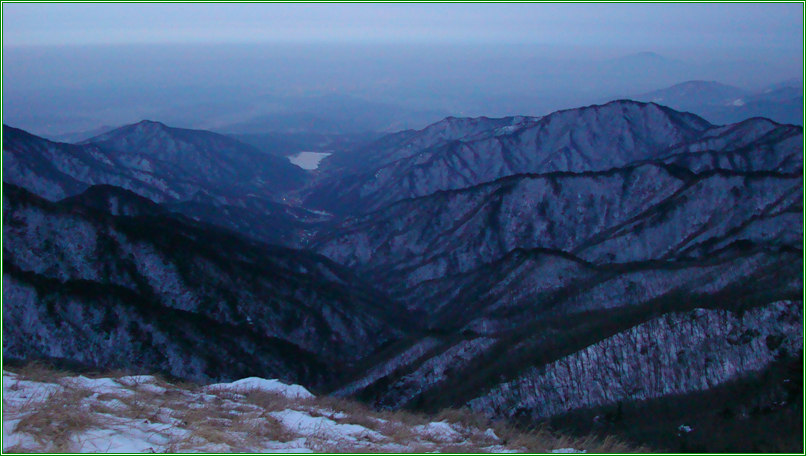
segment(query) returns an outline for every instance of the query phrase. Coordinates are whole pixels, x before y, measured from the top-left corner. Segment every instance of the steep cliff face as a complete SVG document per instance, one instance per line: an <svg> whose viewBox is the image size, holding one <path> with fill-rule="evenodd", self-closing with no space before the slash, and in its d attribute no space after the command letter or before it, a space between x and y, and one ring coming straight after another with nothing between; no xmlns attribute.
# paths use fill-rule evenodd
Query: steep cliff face
<svg viewBox="0 0 806 456"><path fill-rule="evenodd" d="M221 358L229 349L213 350L206 339L211 331L221 335L212 339L237 348L234 353L249 353L263 342L281 353L299 352L330 366L353 362L390 338L398 337L407 317L392 300L370 289L348 271L321 256L297 250L273 247L207 226L197 226L169 216L116 217L70 200L54 204L10 184L4 185L4 264L9 273L4 278L4 301L10 303L5 316L6 325L16 327L16 332L7 332L5 341L6 355L19 358L34 354L56 357L75 357L95 363L112 358L120 343L103 343L118 332L129 338L141 333L154 333L143 340L158 337L170 346L196 340L210 350L196 356L206 360L185 370L177 361L166 362L161 356L142 359L148 366L164 368L178 376L207 377L222 376L233 377L244 370L212 367L232 362ZM83 309L94 309L90 323L104 317L107 323L99 328L81 321ZM187 320L173 333L161 311ZM287 358L276 375L287 375L296 362ZM257 364L270 370L273 356ZM58 321L62 318L78 324L78 330ZM54 326L62 328L51 336L41 336ZM122 358L121 363L134 363L134 358ZM43 325L23 324L38 319ZM101 311L106 305L116 308Z"/></svg>
<svg viewBox="0 0 806 456"><path fill-rule="evenodd" d="M467 403L472 409L493 415L510 417L517 414L538 418L545 417L575 409L614 403L626 399L637 400L707 389L733 378L764 368L782 353L793 353L803 348L803 315L802 302L780 301L739 314L730 311L697 309L687 313L671 313L632 328L545 366L529 369L513 381L502 383Z"/></svg>

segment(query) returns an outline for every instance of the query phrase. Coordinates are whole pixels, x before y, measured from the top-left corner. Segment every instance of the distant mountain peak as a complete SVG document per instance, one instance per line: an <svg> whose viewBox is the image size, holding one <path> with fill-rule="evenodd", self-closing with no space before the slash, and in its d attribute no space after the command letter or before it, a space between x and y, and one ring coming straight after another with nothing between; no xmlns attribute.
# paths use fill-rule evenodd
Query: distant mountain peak
<svg viewBox="0 0 806 456"><path fill-rule="evenodd" d="M695 80L691 80L676 84L671 87L685 87L689 86L710 87L732 87L725 84L720 83L716 81Z"/></svg>
<svg viewBox="0 0 806 456"><path fill-rule="evenodd" d="M748 94L745 90L715 81L695 80L689 80L666 88L633 96L637 100L659 103L679 111L700 112L710 112L702 106L724 106L734 103L740 107L743 98Z"/></svg>
<svg viewBox="0 0 806 456"><path fill-rule="evenodd" d="M139 127L159 129L167 129L171 128L161 122L144 119L137 123L130 126L135 127Z"/></svg>

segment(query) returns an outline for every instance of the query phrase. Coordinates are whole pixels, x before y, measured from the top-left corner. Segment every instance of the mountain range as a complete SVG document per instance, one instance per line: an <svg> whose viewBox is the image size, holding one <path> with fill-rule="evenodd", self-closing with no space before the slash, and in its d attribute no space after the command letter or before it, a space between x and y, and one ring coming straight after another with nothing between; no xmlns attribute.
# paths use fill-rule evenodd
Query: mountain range
<svg viewBox="0 0 806 456"><path fill-rule="evenodd" d="M628 97L634 100L658 103L680 111L686 111L694 113L713 123L722 125L735 123L753 117L761 117L785 124L803 125L803 83L801 79L792 79L758 90L746 90L712 81L688 81L666 88Z"/></svg>
<svg viewBox="0 0 806 456"><path fill-rule="evenodd" d="M460 140L435 136L427 128L408 137L402 132L391 145L374 143L366 148L376 150L388 147L383 155L390 158L363 172L359 169L318 184L308 195L306 204L338 213L369 212L403 199L428 195L439 191L465 188L511 175L533 173L601 171L643 160L666 158L687 147L690 152L738 153L741 147L760 155L769 142L786 141L785 137L760 137L760 130L770 135L772 126L785 136L784 131L794 131L788 136L797 136L800 130L759 119L735 126L731 129L714 126L693 114L681 113L657 104L626 101L615 101L608 104L558 112L538 119L530 118L519 120L518 124L477 133L471 128L468 135ZM362 154L365 163L373 163L373 155ZM710 141L715 144L703 145L702 141Z"/></svg>
<svg viewBox="0 0 806 456"><path fill-rule="evenodd" d="M134 367L162 370L173 376L201 381L262 373L316 384L330 379L341 367L367 354L388 339L400 336L404 312L342 267L317 254L265 244L210 225L165 215L165 211L146 198L113 186L93 186L83 194L53 203L9 183L4 184L4 279L3 292L5 318L4 355L10 358L63 358L97 368ZM395 317L394 327L387 319Z"/></svg>
<svg viewBox="0 0 806 456"><path fill-rule="evenodd" d="M803 128L757 117L724 126L653 102L620 100L557 112L542 117L448 118L420 130L401 131L326 157L317 173L306 172L277 156L213 132L177 129L146 120L75 144L55 143L4 125L4 355L16 359L43 358L85 365L154 369L198 381L225 381L252 375L279 378L336 395L356 397L379 408L428 410L462 406L492 417L537 422L571 414L707 392L740 381L765 382L764 406L779 410L788 386L760 375L780 360L795 360L803 345Z"/></svg>

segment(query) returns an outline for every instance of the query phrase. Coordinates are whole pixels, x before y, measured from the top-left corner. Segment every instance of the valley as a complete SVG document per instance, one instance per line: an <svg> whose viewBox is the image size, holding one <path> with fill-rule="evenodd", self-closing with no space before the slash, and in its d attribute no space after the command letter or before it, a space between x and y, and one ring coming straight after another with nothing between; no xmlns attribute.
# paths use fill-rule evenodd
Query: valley
<svg viewBox="0 0 806 456"><path fill-rule="evenodd" d="M626 404L636 408L748 384L762 386L758 405L781 415L802 414L802 404L778 405L794 375L771 380L764 373L803 357L803 127L755 117L724 125L653 102L621 99L537 116L447 118L420 129L373 135L317 138L330 152L301 151L287 136L252 132L247 123L227 134L180 128L145 120L70 143L56 142L3 125L3 358L16 361L43 360L73 368L141 370L205 384L258 376L301 385L319 394L356 399L378 410L436 412L452 408L526 426L573 420ZM720 87L722 97L745 96Z"/></svg>

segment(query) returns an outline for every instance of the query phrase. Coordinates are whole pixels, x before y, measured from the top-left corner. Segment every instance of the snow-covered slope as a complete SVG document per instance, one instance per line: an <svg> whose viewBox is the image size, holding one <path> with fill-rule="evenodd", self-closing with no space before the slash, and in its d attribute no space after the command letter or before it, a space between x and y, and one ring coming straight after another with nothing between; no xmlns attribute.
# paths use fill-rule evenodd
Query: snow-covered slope
<svg viewBox="0 0 806 456"><path fill-rule="evenodd" d="M267 243L276 244L296 248L303 246L311 235L332 219L332 215L322 211L309 210L301 207L280 203L251 194L241 197L226 197L205 191L200 191L190 200L178 202L165 202L160 205L165 210L181 214L197 221L202 221L226 228Z"/></svg>
<svg viewBox="0 0 806 456"><path fill-rule="evenodd" d="M355 396L386 409L471 406L490 416L543 418L557 413L701 390L763 370L774 357L802 346L791 329L802 316L803 221L802 128L758 118L722 127L653 103L621 102L558 112L542 118L446 119L422 130L394 133L355 153L327 157L306 201L328 212L284 204L282 198L298 201L294 192L273 201L268 169L247 151L207 134L146 122L117 130L79 146L55 144L16 132L7 146L12 179L53 196L79 193L88 183L115 178L121 187L99 186L54 204L9 184L4 191L4 288L5 355L17 358L51 357L89 365L141 366L204 381L256 375L320 387L339 396ZM636 341L650 335L677 345L700 347L696 356L641 351ZM660 373L639 378L637 390L625 387L633 374L657 365ZM269 246L253 239L311 248L311 252ZM604 385L586 397L583 380ZM703 341L701 334L716 334L716 341Z"/></svg>
<svg viewBox="0 0 806 456"><path fill-rule="evenodd" d="M749 91L711 81L687 81L667 88L628 97L637 101L654 102L681 111L692 112L715 124L729 124L755 117L764 117L780 123L803 125L803 89L802 80L789 80L760 91Z"/></svg>
<svg viewBox="0 0 806 456"><path fill-rule="evenodd" d="M774 173L740 173L717 171L696 175L663 165L647 164L597 173L563 173L513 176L478 186L400 202L370 214L349 218L337 229L319 237L315 246L317 251L341 263L388 281L393 288L409 287L424 281L468 271L497 259L517 248L544 248L564 251L598 264L621 263L688 256L701 257L732 242L744 240L775 246L797 246L801 237L802 180L799 176Z"/></svg>
<svg viewBox="0 0 806 456"><path fill-rule="evenodd" d="M466 329L462 337L444 336L424 356L412 357L405 352L384 362L396 368L380 378L354 381L345 390L382 408L415 407L433 411L443 407L468 406L491 417L526 419L530 422L577 410L662 397L674 400L673 396L707 390L723 383L752 377L775 361L796 355L803 348L802 323L802 301L776 301L765 305L728 311L739 298L726 295L718 299L692 299L672 294L668 298L630 310L586 313L571 317L553 316L537 324L528 316L519 317L520 328L515 325L482 335ZM708 304L710 309L697 308L696 304Z"/></svg>
<svg viewBox="0 0 806 456"><path fill-rule="evenodd" d="M557 452L561 453L610 452L622 452L629 449L626 445L598 442L590 439L577 441L543 432L532 438L501 426L490 427L446 418L430 420L423 416L375 412L353 403L315 397L303 387L255 377L201 387L174 385L151 375L132 375L101 377L72 376L55 372L31 372L25 369L19 373L3 371L3 452L161 453L166 452L238 453L356 453L369 452L392 453L458 452L467 453Z"/></svg>
<svg viewBox="0 0 806 456"><path fill-rule="evenodd" d="M55 200L78 194L91 185L108 184L131 190L156 202L191 199L201 189L225 196L244 196L251 194L270 199L279 193L301 186L305 179L304 171L282 158L263 153L252 147L225 136L206 131L177 129L155 122L144 121L137 124L125 126L76 145L52 142L12 127L4 126L3 148L4 156L4 181L24 187L45 198Z"/></svg>
<svg viewBox="0 0 806 456"><path fill-rule="evenodd" d="M708 170L720 169L747 172L752 171L776 171L786 173L801 173L803 168L803 156L802 152L803 136L803 127L777 124L767 119L754 118L736 124L712 128L703 133L699 139L669 149L662 162L680 165L696 173Z"/></svg>
<svg viewBox="0 0 806 456"><path fill-rule="evenodd" d="M629 101L619 101L603 105L556 112L542 118L518 123L507 129L493 129L484 134L475 132L460 138L422 149L416 148L405 157L379 165L366 173L349 175L335 182L324 182L314 189L306 202L332 211L351 212L368 212L402 199L428 195L437 191L464 188L515 174L528 173L599 171L621 166L637 160L655 158L674 145L692 140L712 125L698 117L659 106Z"/></svg>
<svg viewBox="0 0 806 456"><path fill-rule="evenodd" d="M119 217L79 204L81 198L53 204L11 184L4 184L3 200L4 300L4 355L13 358L57 358L92 366L147 366L189 379L237 378L248 374L267 375L313 385L337 374L338 364L358 359L389 339L399 335L408 318L395 302L373 290L347 270L325 258L312 253L262 244L226 231L165 216Z"/></svg>
<svg viewBox="0 0 806 456"><path fill-rule="evenodd" d="M93 145L108 152L128 168L151 172L164 168L205 188L211 188L222 194L235 194L256 193L262 196L300 186L305 180L304 171L282 158L260 152L255 148L223 135L207 131L172 128L158 122L143 121L136 124L125 126L85 141L81 144ZM185 195L179 199L187 199L190 195Z"/></svg>
<svg viewBox="0 0 806 456"><path fill-rule="evenodd" d="M708 311L731 316L802 296L802 128L756 119L724 127L713 127L692 117L650 104L615 102L608 105L553 114L503 135L481 133L419 152L375 170L372 179L341 180L355 192L336 195L350 199L355 214L345 217L333 231L321 231L312 245L319 252L364 274L416 312L439 337L429 333L428 346L413 343L390 352L362 376L357 374L338 388L336 394L351 394L386 408L460 406L479 399L477 410L496 416L510 416L481 399L493 385L503 384L594 347L610 339L624 341L623 335L655 320L707 307ZM518 141L538 131L532 144L565 144L557 154L572 170L506 175L549 149L530 147L497 154L490 141ZM625 400L640 400L702 389L763 369L772 358L754 354L759 361L728 370L709 381L709 372L694 362L679 367L700 382L698 388L619 396ZM572 401L535 419L584 407L614 403ZM730 356L719 344L702 347L702 357ZM464 155L450 167L439 168L444 159L478 147L475 155ZM546 388L571 388L554 376L545 380ZM659 337L676 337L672 328L653 326ZM580 362L578 367L589 377L597 367ZM577 162L570 160L580 150L594 158ZM602 394L611 399L621 394L606 388ZM389 179L373 188L380 178L389 170ZM439 176L428 174L438 168L446 172ZM517 415L528 416L528 406Z"/></svg>
<svg viewBox="0 0 806 456"><path fill-rule="evenodd" d="M509 133L526 125L536 122L540 118L534 117L515 116L502 118L463 118L449 117L418 131L409 130L390 134L357 150L333 155L327 159L325 169L331 173L338 169L344 173L351 174L374 169L417 154L425 150L453 141L478 135L491 136Z"/></svg>
<svg viewBox="0 0 806 456"><path fill-rule="evenodd" d="M752 119L735 125L716 127L691 114L678 112L662 106L622 100L602 105L557 112L547 116L481 132L475 131L448 141L430 143L425 133L411 134L404 142L393 136L378 140L405 146L398 149L380 147L371 153L365 152L364 171L336 175L319 183L312 188L306 201L310 204L340 213L368 213L400 200L428 195L441 190L462 189L507 176L525 173L536 173L601 171L626 166L632 163L669 157L667 162L688 166L695 172L717 168L738 171L763 171L797 172L802 169L802 128L779 124L763 119ZM699 152L699 156L680 156L684 152ZM460 123L458 119L443 121Z"/></svg>
<svg viewBox="0 0 806 456"><path fill-rule="evenodd" d="M168 183L164 177L156 176L152 173L128 168L115 161L111 155L95 146L83 146L52 142L21 130L3 125L3 180L25 188L38 195L53 201L81 193L91 185L108 184L131 190L156 202L178 198L187 188L186 181Z"/></svg>
<svg viewBox="0 0 806 456"><path fill-rule="evenodd" d="M76 145L52 142L4 125L3 151L4 155L3 181L23 187L36 194L52 201L78 195L92 186L104 184L104 193L115 192L114 187L125 189L157 203L163 203L168 212L178 212L194 219L222 226L266 242L295 247L300 246L308 234L329 217L287 204L281 193L302 185L305 178L303 171L283 158L260 152L253 147L224 136L205 131L175 129L156 122L144 121L138 124L123 127Z"/></svg>
<svg viewBox="0 0 806 456"><path fill-rule="evenodd" d="M623 400L637 400L709 389L726 381L763 369L782 353L794 353L803 348L803 302L781 301L739 314L730 311L697 309L692 312L667 314L603 340L580 351L542 367L528 369L515 380L497 385L468 403L473 409L498 416L511 416L516 413L527 414L534 418L545 417L575 409L613 403Z"/></svg>

